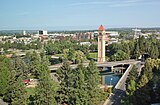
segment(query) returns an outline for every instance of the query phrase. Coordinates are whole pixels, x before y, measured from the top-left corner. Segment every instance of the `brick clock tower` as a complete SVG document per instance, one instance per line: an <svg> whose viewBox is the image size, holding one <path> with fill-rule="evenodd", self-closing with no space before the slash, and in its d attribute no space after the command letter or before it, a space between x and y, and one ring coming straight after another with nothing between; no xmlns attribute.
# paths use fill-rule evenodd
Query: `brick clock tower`
<svg viewBox="0 0 160 105"><path fill-rule="evenodd" d="M108 37L106 33L105 28L101 25L98 30L98 62L105 62L105 42L107 41Z"/></svg>

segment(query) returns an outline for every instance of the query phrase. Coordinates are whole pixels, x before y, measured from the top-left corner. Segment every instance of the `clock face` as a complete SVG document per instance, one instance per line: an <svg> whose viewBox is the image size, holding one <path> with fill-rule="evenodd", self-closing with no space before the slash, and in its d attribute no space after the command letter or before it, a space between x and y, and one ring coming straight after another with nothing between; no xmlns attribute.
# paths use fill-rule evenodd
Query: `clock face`
<svg viewBox="0 0 160 105"><path fill-rule="evenodd" d="M102 35L102 33L99 33L99 35Z"/></svg>

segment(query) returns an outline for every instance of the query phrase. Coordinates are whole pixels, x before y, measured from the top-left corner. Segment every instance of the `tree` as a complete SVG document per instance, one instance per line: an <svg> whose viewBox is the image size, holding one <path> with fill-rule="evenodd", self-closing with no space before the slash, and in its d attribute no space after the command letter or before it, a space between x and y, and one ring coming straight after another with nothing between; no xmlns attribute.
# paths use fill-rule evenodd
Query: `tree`
<svg viewBox="0 0 160 105"><path fill-rule="evenodd" d="M140 55L140 51L138 43L135 45L134 55L137 60Z"/></svg>
<svg viewBox="0 0 160 105"><path fill-rule="evenodd" d="M122 50L118 50L115 54L111 56L111 60L113 61L117 61L129 59L129 55L123 51Z"/></svg>
<svg viewBox="0 0 160 105"><path fill-rule="evenodd" d="M9 78L10 80L9 75L10 77L9 66L10 62L9 59L5 58L7 57L1 56L0 57L0 96L2 96L6 93L7 89L7 88L9 85Z"/></svg>
<svg viewBox="0 0 160 105"><path fill-rule="evenodd" d="M48 66L48 61L45 55L44 57L43 55L41 63L40 70L38 78L38 84L36 88L35 103L37 105L56 105L55 96L55 83L52 79L51 81L51 78Z"/></svg>
<svg viewBox="0 0 160 105"><path fill-rule="evenodd" d="M127 83L126 93L127 95L132 96L136 89L136 82L134 80L130 80L128 84Z"/></svg>
<svg viewBox="0 0 160 105"><path fill-rule="evenodd" d="M143 72L142 76L144 74L147 76L148 80L151 80L153 76L152 68L153 69L149 60L146 60L145 63L143 70L142 74Z"/></svg>
<svg viewBox="0 0 160 105"><path fill-rule="evenodd" d="M134 96L137 87L137 83L136 83L138 78L138 74L137 69L135 65L134 64L130 72L126 81L126 89L125 94L126 92L126 97L124 99L124 103L122 104L126 105L130 104L129 105L135 104L135 97L136 99L135 94Z"/></svg>
<svg viewBox="0 0 160 105"><path fill-rule="evenodd" d="M129 43L125 42L122 42L121 45L121 50L123 51L130 56L130 52Z"/></svg>
<svg viewBox="0 0 160 105"><path fill-rule="evenodd" d="M89 46L89 50L91 50L93 52L97 51L98 45L99 44L92 44Z"/></svg>
<svg viewBox="0 0 160 105"><path fill-rule="evenodd" d="M74 84L75 91L74 89L75 95L75 105L88 105L89 104L88 101L89 94L86 92L88 92L87 89L87 84L85 80L84 70L86 70L86 68L81 64L79 64L75 72L75 86Z"/></svg>
<svg viewBox="0 0 160 105"><path fill-rule="evenodd" d="M75 62L76 64L83 63L86 59L86 57L82 51L79 50L75 52Z"/></svg>
<svg viewBox="0 0 160 105"><path fill-rule="evenodd" d="M28 64L29 74L30 72L32 76L36 78L38 78L39 74L39 72L41 64L41 58L39 54L37 54L34 50L33 53L27 53L25 59L27 66Z"/></svg>
<svg viewBox="0 0 160 105"><path fill-rule="evenodd" d="M100 80L99 76L99 72L97 68L95 63L93 62L95 61L90 61L90 62L85 72L85 80L87 85L88 101L89 101L88 104L91 105L98 105L103 98L102 97L103 93L102 92L99 88L99 84Z"/></svg>
<svg viewBox="0 0 160 105"><path fill-rule="evenodd" d="M62 66L63 67L61 67L56 71L58 75L58 79L60 82L60 88L58 89L57 98L57 99L60 104L63 104L74 105L73 98L75 95L73 93L74 88L73 87L74 83L73 81L75 77L74 78L73 71L69 65L70 64L66 61L65 61Z"/></svg>
<svg viewBox="0 0 160 105"><path fill-rule="evenodd" d="M18 57L14 57L12 61L11 62L10 77L9 75L10 79L8 80L10 80L8 84L10 85L7 88L7 90L5 94L4 95L4 101L6 101L10 104L13 105L17 105L21 104L22 105L26 105L27 101L25 86L23 82L22 82L26 75L25 74L25 69L24 71L25 67L24 62L19 58Z"/></svg>
<svg viewBox="0 0 160 105"><path fill-rule="evenodd" d="M159 53L158 48L156 45L152 44L150 49L149 54L151 58L155 59L159 57Z"/></svg>
<svg viewBox="0 0 160 105"><path fill-rule="evenodd" d="M138 86L139 88L145 86L148 82L149 81L146 75L144 75L146 74L142 75L138 84Z"/></svg>
<svg viewBox="0 0 160 105"><path fill-rule="evenodd" d="M137 69L135 65L133 65L132 70L131 70L127 79L126 81L127 85L129 81L132 80L137 81L138 77L138 74Z"/></svg>

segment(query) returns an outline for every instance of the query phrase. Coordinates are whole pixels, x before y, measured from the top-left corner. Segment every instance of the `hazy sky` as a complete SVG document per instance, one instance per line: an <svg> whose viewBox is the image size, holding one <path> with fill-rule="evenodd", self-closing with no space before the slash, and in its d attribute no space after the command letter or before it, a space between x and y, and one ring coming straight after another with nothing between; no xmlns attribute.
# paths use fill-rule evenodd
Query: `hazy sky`
<svg viewBox="0 0 160 105"><path fill-rule="evenodd" d="M0 30L7 29L46 29L51 30L82 29L95 29L99 27L102 23L105 27L105 28L118 27L155 27L160 26L160 0L0 0Z"/></svg>

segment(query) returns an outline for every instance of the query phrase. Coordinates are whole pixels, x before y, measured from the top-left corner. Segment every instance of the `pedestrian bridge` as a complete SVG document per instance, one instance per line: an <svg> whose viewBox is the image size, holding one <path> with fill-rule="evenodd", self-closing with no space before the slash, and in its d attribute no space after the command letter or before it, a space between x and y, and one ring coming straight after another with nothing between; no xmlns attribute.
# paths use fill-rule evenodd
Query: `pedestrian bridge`
<svg viewBox="0 0 160 105"><path fill-rule="evenodd" d="M96 62L96 64L98 68L102 68L102 69L106 67L110 67L114 69L113 67L118 65L122 65L122 66L126 64L135 64L140 61L130 60L125 60L123 61L110 62L106 62L100 63ZM63 65L61 64L56 64L58 65L53 65L49 66L49 68L51 71L55 71ZM74 64L70 65L72 69L75 69L77 66L77 64ZM83 63L84 66L88 66L89 63Z"/></svg>

